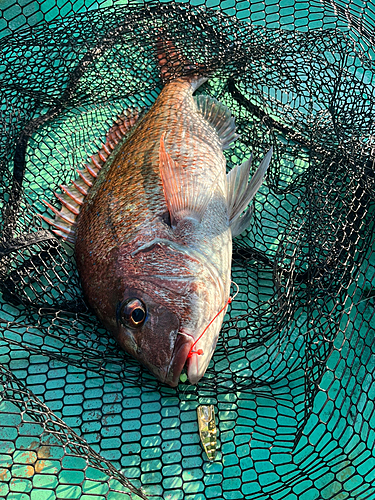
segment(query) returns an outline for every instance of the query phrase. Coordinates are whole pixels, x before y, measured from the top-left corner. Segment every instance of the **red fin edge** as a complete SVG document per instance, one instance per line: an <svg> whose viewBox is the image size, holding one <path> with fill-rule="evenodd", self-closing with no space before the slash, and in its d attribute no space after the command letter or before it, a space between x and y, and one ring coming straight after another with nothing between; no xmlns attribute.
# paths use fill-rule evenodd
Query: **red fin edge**
<svg viewBox="0 0 375 500"><path fill-rule="evenodd" d="M84 202L85 197L88 193L103 166L112 153L115 148L125 137L140 117L140 111L129 109L118 117L106 135L106 142L102 145L100 150L96 154L91 156L85 166L85 171L77 170L78 177L72 181L70 186L59 185L63 192L61 195L55 192L55 195L62 205L61 211L58 210L45 200L41 200L54 214L56 219L51 219L43 215L38 214L40 218L56 229L51 229L55 234L67 241L74 242L74 229L80 209Z"/></svg>

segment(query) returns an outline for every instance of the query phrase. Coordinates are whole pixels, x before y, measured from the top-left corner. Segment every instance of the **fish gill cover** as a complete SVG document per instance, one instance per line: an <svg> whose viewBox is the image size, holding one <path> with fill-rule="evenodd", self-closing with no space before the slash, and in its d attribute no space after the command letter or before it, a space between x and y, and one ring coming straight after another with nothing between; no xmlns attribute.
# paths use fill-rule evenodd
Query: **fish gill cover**
<svg viewBox="0 0 375 500"><path fill-rule="evenodd" d="M16 31L14 8L3 8L2 29L12 33L1 40L0 255L1 324L0 483L0 496L9 499L101 498L228 499L375 499L374 414L374 290L375 276L373 244L374 182L374 83L373 42L374 6L370 3L274 3L269 1L195 6L185 3L132 2L87 10L72 2L81 12L48 10L46 1L29 11L23 6L24 26ZM42 200L55 203L53 193L61 183L68 184L89 156L97 152L114 120L125 109L150 107L162 86L155 56L156 41L161 28L188 59L213 69L209 81L198 91L224 102L236 118L240 139L225 153L229 170L252 154L258 159L273 145L274 154L267 178L256 197L252 228L234 241L232 277L241 290L228 309L213 360L198 386L182 382L174 389L157 382L149 372L122 352L85 305L71 247L55 237L37 214L50 215ZM218 433L218 452L214 462L208 462L199 441L196 407L200 404L214 404Z"/></svg>

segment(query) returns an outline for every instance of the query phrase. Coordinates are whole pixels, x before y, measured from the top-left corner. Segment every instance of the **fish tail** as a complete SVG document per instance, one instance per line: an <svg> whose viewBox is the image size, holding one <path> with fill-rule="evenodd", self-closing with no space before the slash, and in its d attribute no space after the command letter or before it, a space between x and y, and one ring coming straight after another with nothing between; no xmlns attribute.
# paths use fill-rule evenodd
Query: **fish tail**
<svg viewBox="0 0 375 500"><path fill-rule="evenodd" d="M156 51L160 69L160 75L165 85L176 78L187 77L189 80L197 82L196 88L202 83L207 80L208 68L203 64L195 63L188 60L184 57L180 50L176 47L172 41L167 38L163 30L161 30L157 40Z"/></svg>

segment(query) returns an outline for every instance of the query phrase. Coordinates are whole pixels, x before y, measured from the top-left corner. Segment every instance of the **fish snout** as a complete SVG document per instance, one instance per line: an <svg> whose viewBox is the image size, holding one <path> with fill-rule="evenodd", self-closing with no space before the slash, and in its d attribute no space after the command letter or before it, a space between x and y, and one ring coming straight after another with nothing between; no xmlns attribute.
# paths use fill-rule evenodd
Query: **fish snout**
<svg viewBox="0 0 375 500"><path fill-rule="evenodd" d="M192 336L179 332L177 335L174 347L172 358L165 375L165 383L175 388L178 384L180 375L184 367L193 344L194 340Z"/></svg>
<svg viewBox="0 0 375 500"><path fill-rule="evenodd" d="M194 385L197 384L204 375L211 360L214 349L210 349L209 353L201 349L199 349L193 352L192 352L188 359L187 364L187 375L190 383Z"/></svg>
<svg viewBox="0 0 375 500"><path fill-rule="evenodd" d="M197 331L196 340L193 342L191 351L188 357L187 364L187 375L191 384L197 384L204 375L210 362L216 347L226 309L225 306L218 314L214 315L209 325L205 327L203 326Z"/></svg>

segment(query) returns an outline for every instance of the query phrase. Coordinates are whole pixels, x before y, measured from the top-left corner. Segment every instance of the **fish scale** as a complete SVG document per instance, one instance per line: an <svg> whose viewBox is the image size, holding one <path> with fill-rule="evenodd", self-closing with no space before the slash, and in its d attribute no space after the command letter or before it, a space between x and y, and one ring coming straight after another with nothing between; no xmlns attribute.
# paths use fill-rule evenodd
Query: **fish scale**
<svg viewBox="0 0 375 500"><path fill-rule="evenodd" d="M218 137L213 128L199 116L192 98L192 89L190 83L183 80L173 82L164 88L151 111L138 125L131 138L124 144L99 188L90 192L78 220L77 233L81 234L88 227L93 227L94 223L91 213L102 213L121 241L128 241L136 236L138 230L146 224L152 225L154 218L167 210L159 169L159 144L162 133L168 131L166 146L188 177L199 168L207 179L207 183L216 181L218 187L224 193L225 174L223 174L225 163ZM135 225L123 225L124 212L131 211ZM94 231L93 237L96 241L99 234L104 238L111 238L111 234L104 235L105 227L102 225ZM208 143L203 140L196 140L199 135L215 137L216 142ZM190 133L191 127L198 131L195 135ZM221 184L218 178L218 173L222 174ZM123 179L128 179L125 188ZM147 201L152 197L152 205ZM184 135L181 129L185 124Z"/></svg>

